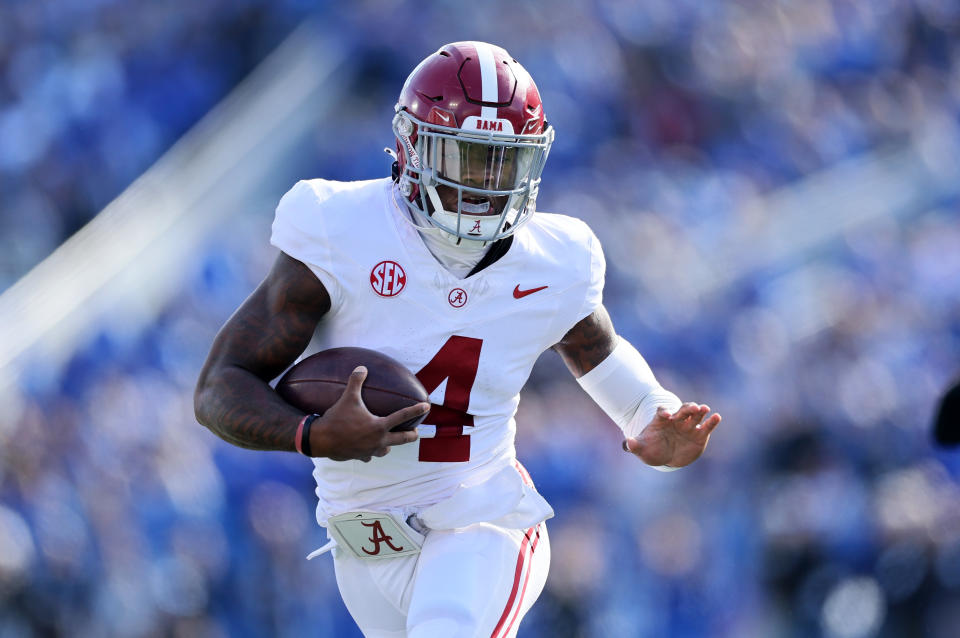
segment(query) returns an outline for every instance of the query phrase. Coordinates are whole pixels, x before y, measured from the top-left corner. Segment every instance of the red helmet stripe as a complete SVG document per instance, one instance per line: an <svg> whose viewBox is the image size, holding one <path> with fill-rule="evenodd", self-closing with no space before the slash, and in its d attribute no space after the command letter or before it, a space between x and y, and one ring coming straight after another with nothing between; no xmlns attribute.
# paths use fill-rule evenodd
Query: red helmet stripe
<svg viewBox="0 0 960 638"><path fill-rule="evenodd" d="M499 102L499 84L494 52L490 44L483 42L476 42L475 46L481 71L482 102ZM481 111L481 119L488 120L494 120L498 118L497 107L482 106Z"/></svg>

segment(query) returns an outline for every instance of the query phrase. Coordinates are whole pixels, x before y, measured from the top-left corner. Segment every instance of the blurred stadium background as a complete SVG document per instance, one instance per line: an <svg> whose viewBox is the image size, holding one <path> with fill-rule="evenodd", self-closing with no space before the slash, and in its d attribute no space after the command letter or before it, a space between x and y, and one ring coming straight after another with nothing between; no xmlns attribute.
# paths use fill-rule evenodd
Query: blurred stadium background
<svg viewBox="0 0 960 638"><path fill-rule="evenodd" d="M586 218L604 243L609 263L606 302L620 331L643 351L667 387L719 409L726 418L705 457L689 469L663 476L621 453L617 429L580 392L552 353L541 359L521 404L518 454L558 513L551 523L554 557L549 586L520 631L521 637L951 637L960 635L960 453L934 449L928 433L937 397L960 371L960 8L956 0L647 0L436 2L365 0L349 3L252 0L0 0L0 636L358 636L338 596L329 559L303 560L325 537L314 522L310 465L296 456L232 448L195 423L192 384L217 328L264 275L275 254L268 242L273 207L300 177L371 178L387 174L392 105L413 64L447 41L481 38L506 46L535 76L558 138L546 170L540 208Z"/></svg>

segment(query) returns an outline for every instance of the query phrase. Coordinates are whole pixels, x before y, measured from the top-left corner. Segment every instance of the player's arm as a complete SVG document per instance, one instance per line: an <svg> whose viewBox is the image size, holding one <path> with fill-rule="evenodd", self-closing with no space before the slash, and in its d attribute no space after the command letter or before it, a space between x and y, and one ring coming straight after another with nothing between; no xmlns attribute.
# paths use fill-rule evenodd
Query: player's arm
<svg viewBox="0 0 960 638"><path fill-rule="evenodd" d="M281 399L268 383L295 361L308 345L318 323L331 307L330 296L321 282L303 263L281 252L266 278L225 324L217 335L198 380L194 401L197 420L226 441L242 447L263 450L295 450L296 429L304 413ZM342 460L353 458L367 460L372 456L386 454L390 446L415 440L415 432L389 433L390 428L425 411L423 404L405 409L387 417L376 417L368 412L360 399L360 388L366 373L358 369L352 376L341 399L314 423L310 431L310 446L315 455Z"/></svg>
<svg viewBox="0 0 960 638"><path fill-rule="evenodd" d="M703 453L711 433L720 421L720 414L708 416L709 406L693 403L683 403L672 393L660 386L646 362L631 344L617 336L607 310L601 305L567 332L554 347L583 388L623 430L626 437L623 447L657 469L674 469L690 464Z"/></svg>
<svg viewBox="0 0 960 638"><path fill-rule="evenodd" d="M300 262L281 253L267 276L218 332L199 377L195 393L195 411L198 421L226 441L246 448L268 450L293 450L296 427L304 413L282 400L268 384L297 358L308 345L317 324L330 307L330 298L322 283Z"/></svg>

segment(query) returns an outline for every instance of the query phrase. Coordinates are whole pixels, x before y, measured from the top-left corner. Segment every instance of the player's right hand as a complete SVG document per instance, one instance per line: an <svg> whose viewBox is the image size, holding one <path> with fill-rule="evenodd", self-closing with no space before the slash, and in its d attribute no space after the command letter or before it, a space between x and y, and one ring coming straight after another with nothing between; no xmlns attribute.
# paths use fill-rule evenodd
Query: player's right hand
<svg viewBox="0 0 960 638"><path fill-rule="evenodd" d="M386 455L392 446L413 442L419 438L416 430L395 432L390 432L391 428L429 412L430 403L421 403L401 409L385 417L376 416L367 409L361 398L361 389L367 375L367 369L359 365L350 375L345 389L338 401L321 416L314 421L310 431L310 444L313 454L337 461L356 460L367 462L374 456L381 457Z"/></svg>

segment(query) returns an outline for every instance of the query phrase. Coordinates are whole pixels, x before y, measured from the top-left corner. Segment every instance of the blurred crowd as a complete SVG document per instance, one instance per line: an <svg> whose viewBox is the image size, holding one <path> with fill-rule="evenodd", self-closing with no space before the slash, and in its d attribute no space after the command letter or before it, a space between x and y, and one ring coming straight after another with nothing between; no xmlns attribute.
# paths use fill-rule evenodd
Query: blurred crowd
<svg viewBox="0 0 960 638"><path fill-rule="evenodd" d="M4 0L0 5L0 290L5 289L109 203L118 194L253 68L306 14L305 6L262 0L203 0L199 2L128 0Z"/></svg>
<svg viewBox="0 0 960 638"><path fill-rule="evenodd" d="M557 134L538 208L583 217L594 227L608 254L607 304L619 331L643 352L666 387L719 410L725 418L704 458L680 473L654 473L620 451L619 432L578 390L553 354L540 361L519 407L518 455L558 514L550 523L554 559L546 590L520 630L520 636L837 637L956 636L960 618L960 453L932 449L928 432L936 398L960 370L960 200L955 193L939 202L842 232L816 251L754 271L707 298L657 295L636 267L686 272L681 237L705 259L750 226L747 203L852 157L904 144L931 127L960 144L960 5L952 0L584 1L548 11L533 1L429 4L384 0L320 7L304 2L7 1L0 5L0 290L8 286L113 198L215 103L304 17L349 38L358 78L349 107L320 123L302 173L289 177L368 178L386 175L392 104L410 68L444 41L483 38L505 46L535 77ZM0 636L359 636L338 596L329 559L302 559L326 538L314 522L310 464L296 455L243 451L219 440L193 420L191 389L217 328L265 274L274 254L267 243L271 211L243 220L198 255L181 292L141 335L102 333L79 349L65 370L30 369L0 419Z"/></svg>

